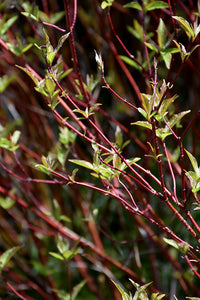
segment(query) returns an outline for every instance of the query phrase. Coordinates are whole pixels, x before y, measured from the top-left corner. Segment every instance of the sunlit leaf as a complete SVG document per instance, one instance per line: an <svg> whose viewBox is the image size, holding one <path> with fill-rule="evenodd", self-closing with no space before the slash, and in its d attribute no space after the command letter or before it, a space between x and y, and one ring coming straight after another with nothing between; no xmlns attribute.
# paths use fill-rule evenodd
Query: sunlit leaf
<svg viewBox="0 0 200 300"><path fill-rule="evenodd" d="M14 132L11 137L11 142L12 140L13 145L16 145L19 139L21 132L17 130L15 131Z"/></svg>
<svg viewBox="0 0 200 300"><path fill-rule="evenodd" d="M2 271L4 267L8 264L10 260L21 247L20 246L16 246L16 247L11 248L5 251L0 257L0 271Z"/></svg>
<svg viewBox="0 0 200 300"><path fill-rule="evenodd" d="M64 257L61 255L55 252L49 252L50 255L60 260L64 260Z"/></svg>
<svg viewBox="0 0 200 300"><path fill-rule="evenodd" d="M0 205L3 209L8 210L15 204L15 200L8 196L4 198L0 196Z"/></svg>
<svg viewBox="0 0 200 300"><path fill-rule="evenodd" d="M111 4L115 1L113 0L105 0L107 1L103 1L101 4L101 8L104 9L113 5Z"/></svg>
<svg viewBox="0 0 200 300"><path fill-rule="evenodd" d="M84 280L82 281L73 287L72 294L72 300L78 299L77 298L77 297L79 293L83 287L86 283L86 280Z"/></svg>
<svg viewBox="0 0 200 300"><path fill-rule="evenodd" d="M182 244L177 242L174 240L166 238L163 238L164 241L169 245L175 248L181 252L181 253L186 254L187 250L189 249L189 245L186 243L182 243Z"/></svg>
<svg viewBox="0 0 200 300"><path fill-rule="evenodd" d="M143 68L134 61L134 60L126 56L120 55L120 58L127 64L135 68L136 69L141 71L142 69Z"/></svg>
<svg viewBox="0 0 200 300"><path fill-rule="evenodd" d="M165 296L165 294L160 295L159 293L153 293L151 296L151 300L160 300L164 298Z"/></svg>
<svg viewBox="0 0 200 300"><path fill-rule="evenodd" d="M132 298L132 296L129 296L120 286L120 285L113 281L112 281L120 293L122 297L123 300L131 300Z"/></svg>
<svg viewBox="0 0 200 300"><path fill-rule="evenodd" d="M131 123L131 125L135 125L150 129L152 129L152 126L149 122L145 121L136 121L138 122Z"/></svg>
<svg viewBox="0 0 200 300"><path fill-rule="evenodd" d="M198 166L197 160L196 159L190 152L185 149L185 151L187 154L189 158L193 168L198 178L199 176L200 178L200 170Z"/></svg>
<svg viewBox="0 0 200 300"><path fill-rule="evenodd" d="M183 29L187 35L189 39L192 38L192 40L195 36L194 31L188 21L183 18L184 17L173 16L174 19L178 21Z"/></svg>
<svg viewBox="0 0 200 300"><path fill-rule="evenodd" d="M167 37L167 33L165 24L162 19L163 18L160 18L159 25L157 29L157 34L158 44L161 50L165 47L165 45Z"/></svg>
<svg viewBox="0 0 200 300"><path fill-rule="evenodd" d="M157 54L158 50L157 47L151 43L145 42L146 46L151 50L156 52Z"/></svg>
<svg viewBox="0 0 200 300"><path fill-rule="evenodd" d="M168 4L166 2L162 1L152 1L148 3L144 6L145 10L145 11L149 11L153 10L158 9L168 8Z"/></svg>
<svg viewBox="0 0 200 300"><path fill-rule="evenodd" d="M70 159L69 160L69 161L80 166L93 170L94 169L93 164L92 164L89 162L84 160Z"/></svg>
<svg viewBox="0 0 200 300"><path fill-rule="evenodd" d="M16 66L27 74L34 82L37 87L39 82L35 75L25 68L18 65L16 65Z"/></svg>
<svg viewBox="0 0 200 300"><path fill-rule="evenodd" d="M0 35L4 35L7 31L15 22L18 18L18 16L12 16L14 17L10 17L3 25L2 27L1 25L0 34Z"/></svg>
<svg viewBox="0 0 200 300"><path fill-rule="evenodd" d="M0 78L0 93L3 93L10 84L11 82L15 80L15 76L13 75L9 76L5 75L1 77Z"/></svg>
<svg viewBox="0 0 200 300"><path fill-rule="evenodd" d="M136 2L131 2L129 3L124 5L125 8L130 8L140 10L142 10L142 8L140 4Z"/></svg>

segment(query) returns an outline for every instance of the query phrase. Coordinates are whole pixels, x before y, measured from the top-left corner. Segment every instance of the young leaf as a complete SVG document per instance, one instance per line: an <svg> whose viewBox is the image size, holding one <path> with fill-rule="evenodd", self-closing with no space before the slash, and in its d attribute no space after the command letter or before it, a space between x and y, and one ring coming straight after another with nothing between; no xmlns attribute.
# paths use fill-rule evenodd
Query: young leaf
<svg viewBox="0 0 200 300"><path fill-rule="evenodd" d="M13 75L9 76L5 75L1 77L0 78L0 93L3 93L13 80L15 80L15 76Z"/></svg>
<svg viewBox="0 0 200 300"><path fill-rule="evenodd" d="M113 281L112 281L120 293L122 297L122 300L130 300L133 298L127 294L120 286L120 285Z"/></svg>
<svg viewBox="0 0 200 300"><path fill-rule="evenodd" d="M120 149L123 143L123 139L122 132L119 126L116 127L115 136L115 142Z"/></svg>
<svg viewBox="0 0 200 300"><path fill-rule="evenodd" d="M185 151L187 154L193 167L195 173L198 178L200 178L200 167L199 169L197 161L196 159L190 152L185 149Z"/></svg>
<svg viewBox="0 0 200 300"><path fill-rule="evenodd" d="M35 75L25 68L18 65L15 66L17 67L23 71L32 79L36 86L38 86L39 81L38 80Z"/></svg>
<svg viewBox="0 0 200 300"><path fill-rule="evenodd" d="M146 46L151 50L157 53L158 53L158 50L156 46L151 43L145 42Z"/></svg>
<svg viewBox="0 0 200 300"><path fill-rule="evenodd" d="M55 252L49 252L50 255L60 260L64 260L64 257L61 255Z"/></svg>
<svg viewBox="0 0 200 300"><path fill-rule="evenodd" d="M194 31L188 22L188 21L183 18L184 17L173 16L174 19L178 21L183 29L187 35L190 40L192 38L193 40L195 36Z"/></svg>
<svg viewBox="0 0 200 300"><path fill-rule="evenodd" d="M101 4L101 8L104 9L113 5L111 4L115 1L113 0L105 0L107 1L103 1Z"/></svg>
<svg viewBox="0 0 200 300"><path fill-rule="evenodd" d="M152 130L152 126L149 122L145 121L138 121L130 124L133 125L137 125L142 127L147 128L151 130Z"/></svg>
<svg viewBox="0 0 200 300"><path fill-rule="evenodd" d="M180 113L176 114L174 114L170 120L168 122L169 127L173 128L176 124L177 127L181 127L179 123L180 121L184 116L190 112L190 110L186 111L184 111Z"/></svg>
<svg viewBox="0 0 200 300"><path fill-rule="evenodd" d="M167 37L166 27L164 22L163 22L162 18L160 18L159 25L157 29L157 34L158 44L161 50L165 48L165 45Z"/></svg>
<svg viewBox="0 0 200 300"><path fill-rule="evenodd" d="M160 295L159 293L153 293L151 296L151 300L160 300L164 298L165 296L165 294Z"/></svg>
<svg viewBox="0 0 200 300"><path fill-rule="evenodd" d="M45 78L45 84L47 92L52 96L52 95L55 89L56 85L56 84L52 78L47 76Z"/></svg>
<svg viewBox="0 0 200 300"><path fill-rule="evenodd" d="M72 300L78 299L77 298L77 296L83 287L86 283L86 281L84 280L82 281L75 286L73 287L72 296Z"/></svg>
<svg viewBox="0 0 200 300"><path fill-rule="evenodd" d="M73 250L67 250L63 252L63 257L64 255L65 260L70 260L76 255L77 255L80 250L80 248L78 248L72 251Z"/></svg>
<svg viewBox="0 0 200 300"><path fill-rule="evenodd" d="M142 69L143 68L139 65L132 59L126 56L120 55L120 57L122 60L123 61L127 64L131 66L132 67L133 67L138 70L141 71Z"/></svg>
<svg viewBox="0 0 200 300"><path fill-rule="evenodd" d="M147 288L151 283L152 282L148 283L142 286L138 287L136 292L133 298L133 300L137 300L140 299L145 300L149 300L146 290Z"/></svg>
<svg viewBox="0 0 200 300"><path fill-rule="evenodd" d="M140 4L136 2L131 2L129 3L124 5L125 8L129 8L136 9L142 11L142 8Z"/></svg>
<svg viewBox="0 0 200 300"><path fill-rule="evenodd" d="M84 160L70 159L69 160L69 161L80 166L93 170L94 168L93 164L92 164L89 162Z"/></svg>
<svg viewBox="0 0 200 300"><path fill-rule="evenodd" d="M182 244L175 241L171 239L165 238L162 239L169 245L175 248L181 252L181 253L186 254L187 250L188 252L189 246L187 243L182 243Z"/></svg>
<svg viewBox="0 0 200 300"><path fill-rule="evenodd" d="M162 1L152 1L148 3L144 6L145 11L149 11L153 10L158 9L168 8L168 4L166 2Z"/></svg>
<svg viewBox="0 0 200 300"><path fill-rule="evenodd" d="M0 29L0 34L1 36L5 34L7 30L11 27L18 18L18 16L12 16L14 17L10 17L3 25L1 24ZM3 20L1 20L1 22L2 24Z"/></svg>
<svg viewBox="0 0 200 300"><path fill-rule="evenodd" d="M10 197L8 197L8 196L4 198L0 196L0 205L3 209L8 210L15 204L15 200L14 200Z"/></svg>
<svg viewBox="0 0 200 300"><path fill-rule="evenodd" d="M12 248L11 248L5 251L0 257L0 270L1 272L6 265L7 265L10 260L21 247L22 246L17 246Z"/></svg>
<svg viewBox="0 0 200 300"><path fill-rule="evenodd" d="M16 145L19 139L21 132L17 130L15 131L14 132L12 136L11 135L11 140L14 146L15 145Z"/></svg>

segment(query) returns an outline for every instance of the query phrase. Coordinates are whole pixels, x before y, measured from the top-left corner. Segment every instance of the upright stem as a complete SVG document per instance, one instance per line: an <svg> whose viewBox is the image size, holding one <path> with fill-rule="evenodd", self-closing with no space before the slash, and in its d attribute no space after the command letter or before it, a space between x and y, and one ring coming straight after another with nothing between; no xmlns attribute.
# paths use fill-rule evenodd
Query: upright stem
<svg viewBox="0 0 200 300"><path fill-rule="evenodd" d="M72 55L73 61L74 66L76 74L77 74L80 85L81 91L83 95L86 102L89 103L90 101L88 94L85 89L84 86L83 79L80 72L79 64L76 52L74 37L73 30L75 23L77 11L76 13L76 0L74 0L74 17L73 22L71 25L70 14L69 2L68 0L64 0L64 4L66 15L66 20L67 26L71 32L69 36L70 47Z"/></svg>

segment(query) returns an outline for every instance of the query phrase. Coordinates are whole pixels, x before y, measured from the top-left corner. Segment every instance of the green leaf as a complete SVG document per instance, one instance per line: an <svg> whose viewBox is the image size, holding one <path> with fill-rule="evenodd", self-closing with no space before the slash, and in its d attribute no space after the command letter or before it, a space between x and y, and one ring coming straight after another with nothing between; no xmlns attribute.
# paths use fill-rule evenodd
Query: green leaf
<svg viewBox="0 0 200 300"><path fill-rule="evenodd" d="M148 283L142 286L138 287L136 292L133 298L133 300L137 300L140 299L145 300L149 300L146 290L149 285L151 285L151 281L150 283ZM129 280L132 282L133 282L130 278Z"/></svg>
<svg viewBox="0 0 200 300"><path fill-rule="evenodd" d="M112 281L120 293L122 297L123 300L130 300L133 298L127 294L120 286L120 285L115 282L112 280Z"/></svg>
<svg viewBox="0 0 200 300"><path fill-rule="evenodd" d="M135 125L150 129L151 130L152 130L152 126L149 122L145 121L136 121L138 122L131 123L131 125Z"/></svg>
<svg viewBox="0 0 200 300"><path fill-rule="evenodd" d="M72 294L72 300L75 300L77 297L79 293L83 287L86 283L86 280L81 281L80 283L73 287Z"/></svg>
<svg viewBox="0 0 200 300"><path fill-rule="evenodd" d="M143 107L147 115L147 119L149 120L151 116L152 108L155 101L155 95L150 95L142 93L141 94Z"/></svg>
<svg viewBox="0 0 200 300"><path fill-rule="evenodd" d="M167 37L167 32L165 24L162 19L163 18L160 18L159 25L157 29L157 34L158 44L161 50L165 48L166 41Z"/></svg>
<svg viewBox="0 0 200 300"><path fill-rule="evenodd" d="M36 168L44 173L48 175L50 174L49 168L44 166L45 165L40 164L36 164L34 165L35 167Z"/></svg>
<svg viewBox="0 0 200 300"><path fill-rule="evenodd" d="M197 160L196 159L190 152L185 149L185 151L187 154L189 158L193 168L197 177L200 178L200 170L198 166Z"/></svg>
<svg viewBox="0 0 200 300"><path fill-rule="evenodd" d="M65 250L67 251L63 252L63 257L64 255L65 260L71 260L74 256L78 254L80 250L80 248L78 248L72 251L70 250Z"/></svg>
<svg viewBox="0 0 200 300"><path fill-rule="evenodd" d="M34 21L38 21L38 17L32 14L33 13L25 12L21 12L21 14L25 16L34 20Z"/></svg>
<svg viewBox="0 0 200 300"><path fill-rule="evenodd" d="M65 15L65 12L64 11L61 11L57 12L50 16L50 22L51 24L55 24L61 20Z"/></svg>
<svg viewBox="0 0 200 300"><path fill-rule="evenodd" d="M174 19L178 21L183 29L187 35L190 40L192 38L193 40L195 36L194 31L190 25L188 21L186 21L183 17L173 16Z"/></svg>
<svg viewBox="0 0 200 300"><path fill-rule="evenodd" d="M56 85L56 84L53 79L47 76L45 78L45 84L47 91L50 95L52 95L55 89Z"/></svg>
<svg viewBox="0 0 200 300"><path fill-rule="evenodd" d="M191 55L200 45L200 44L198 44L194 46L190 51L191 52L186 53L186 58L188 59Z"/></svg>
<svg viewBox="0 0 200 300"><path fill-rule="evenodd" d="M76 138L76 133L75 133L67 128L68 127L61 128L60 126L59 140L62 144L66 146L70 144L73 144Z"/></svg>
<svg viewBox="0 0 200 300"><path fill-rule="evenodd" d="M21 48L21 52L24 53L30 49L33 45L34 44L29 44Z"/></svg>
<svg viewBox="0 0 200 300"><path fill-rule="evenodd" d="M10 51L17 56L20 56L22 53L22 51L18 45L15 45L10 43L6 43Z"/></svg>
<svg viewBox="0 0 200 300"><path fill-rule="evenodd" d="M161 55L165 63L167 69L169 69L171 64L172 54L167 52L161 51Z"/></svg>
<svg viewBox="0 0 200 300"><path fill-rule="evenodd" d="M15 247L14 247L5 251L0 257L0 271L2 271L4 267L8 264L10 260L21 247L22 246L17 246Z"/></svg>
<svg viewBox="0 0 200 300"><path fill-rule="evenodd" d="M83 167L93 170L94 168L93 164L92 164L89 162L84 160L70 159L68 161Z"/></svg>
<svg viewBox="0 0 200 300"><path fill-rule="evenodd" d="M5 137L1 137L0 140L0 147L13 152L14 151L18 148L18 145L14 142L17 142L19 138L20 134L20 132L19 131L15 131L11 137L10 141L9 139Z"/></svg>
<svg viewBox="0 0 200 300"><path fill-rule="evenodd" d="M15 131L14 132L12 136L11 135L11 140L14 146L15 145L16 145L19 139L21 132L17 130Z"/></svg>
<svg viewBox="0 0 200 300"><path fill-rule="evenodd" d="M169 245L173 247L179 251L184 254L186 254L189 248L189 245L187 243L183 242L184 243L179 243L171 239L165 238L162 239Z"/></svg>
<svg viewBox="0 0 200 300"><path fill-rule="evenodd" d="M64 260L64 257L61 255L55 252L49 252L50 255L60 260Z"/></svg>
<svg viewBox="0 0 200 300"><path fill-rule="evenodd" d="M64 215L60 215L62 216L59 216L59 221L64 221L68 223L71 223L72 222L70 218Z"/></svg>
<svg viewBox="0 0 200 300"><path fill-rule="evenodd" d="M76 174L78 171L77 167L76 169L75 169L72 171L72 175L70 176L69 177L72 182L74 181Z"/></svg>
<svg viewBox="0 0 200 300"><path fill-rule="evenodd" d="M190 113L190 110L187 111L184 111L180 113L176 114L174 114L168 123L171 128L175 126L175 124L178 128L180 120L187 114Z"/></svg>
<svg viewBox="0 0 200 300"><path fill-rule="evenodd" d="M123 139L122 132L119 126L116 127L115 136L115 142L120 149L123 143Z"/></svg>
<svg viewBox="0 0 200 300"><path fill-rule="evenodd" d="M138 70L141 71L142 69L143 68L139 65L132 59L126 56L120 55L120 57L122 60L123 61L127 64L131 66L132 67L133 67Z"/></svg>
<svg viewBox="0 0 200 300"><path fill-rule="evenodd" d="M0 78L0 93L3 93L13 80L15 80L15 76L13 75L10 76L4 75Z"/></svg>
<svg viewBox="0 0 200 300"><path fill-rule="evenodd" d="M129 26L127 26L128 31L135 37L142 42L143 42L144 37L143 36L143 29L141 24L135 19L133 21L133 27Z"/></svg>
<svg viewBox="0 0 200 300"><path fill-rule="evenodd" d="M169 7L167 3L163 1L150 1L152 2L148 3L144 6L145 11L149 11L153 10L158 9L168 8Z"/></svg>
<svg viewBox="0 0 200 300"><path fill-rule="evenodd" d="M105 0L107 1L103 1L101 4L101 8L104 9L113 5L111 4L115 1L113 0Z"/></svg>
<svg viewBox="0 0 200 300"><path fill-rule="evenodd" d="M58 44L55 50L56 55L57 53L63 45L66 40L69 36L70 34L70 32L69 32L65 34L61 36L61 37L58 42Z"/></svg>
<svg viewBox="0 0 200 300"><path fill-rule="evenodd" d="M147 118L147 114L145 110L139 107L138 110L140 113L141 115L142 113L142 115L146 120Z"/></svg>
<svg viewBox="0 0 200 300"><path fill-rule="evenodd" d="M164 141L166 137L172 134L172 133L168 127L166 125L165 128L160 128L156 129L156 136L158 137L163 141Z"/></svg>
<svg viewBox="0 0 200 300"><path fill-rule="evenodd" d="M70 294L67 292L63 290L54 289L52 290L56 293L60 300L70 300Z"/></svg>
<svg viewBox="0 0 200 300"><path fill-rule="evenodd" d="M146 46L151 50L156 52L157 54L158 52L158 50L156 46L150 43L146 42L145 41Z"/></svg>
<svg viewBox="0 0 200 300"><path fill-rule="evenodd" d="M3 25L0 30L0 35L4 35L9 28L13 25L18 18L18 16L12 16L14 17L10 17Z"/></svg>
<svg viewBox="0 0 200 300"><path fill-rule="evenodd" d="M131 165L139 161L140 160L142 159L138 157L133 157L135 158L127 159L126 162L130 165ZM119 168L120 170L124 171L127 167L127 166L123 161Z"/></svg>
<svg viewBox="0 0 200 300"><path fill-rule="evenodd" d="M129 3L124 5L125 8L129 8L136 9L142 11L142 8L140 4L136 2L131 2Z"/></svg>
<svg viewBox="0 0 200 300"><path fill-rule="evenodd" d="M10 197L8 197L8 196L4 198L0 196L0 205L3 209L8 210L15 204L15 200L14 200Z"/></svg>
<svg viewBox="0 0 200 300"><path fill-rule="evenodd" d="M177 95L172 96L174 97L168 98L164 100L163 101L160 107L158 112L160 117L163 118L165 114L166 113L168 108L170 104L174 102L177 97Z"/></svg>
<svg viewBox="0 0 200 300"><path fill-rule="evenodd" d="M17 67L26 73L34 82L37 87L39 82L35 75L25 68L18 65L15 66Z"/></svg>
<svg viewBox="0 0 200 300"><path fill-rule="evenodd" d="M50 66L52 66L52 64L56 55L56 52L54 51L47 53L47 61Z"/></svg>
<svg viewBox="0 0 200 300"><path fill-rule="evenodd" d="M151 296L151 300L160 300L164 298L165 296L165 294L160 295L159 293L153 293Z"/></svg>

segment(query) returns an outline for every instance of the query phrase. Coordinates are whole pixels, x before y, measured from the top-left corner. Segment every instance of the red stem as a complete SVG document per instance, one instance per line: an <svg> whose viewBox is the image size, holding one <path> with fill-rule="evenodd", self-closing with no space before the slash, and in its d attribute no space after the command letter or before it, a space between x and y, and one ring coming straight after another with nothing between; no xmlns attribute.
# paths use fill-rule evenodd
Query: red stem
<svg viewBox="0 0 200 300"><path fill-rule="evenodd" d="M89 103L90 101L88 94L85 89L84 86L83 79L81 75L79 66L78 57L77 59L75 44L73 32L73 26L75 25L76 13L76 0L74 0L74 18L73 22L75 22L71 25L70 15L69 2L70 1L65 0L64 3L65 10L66 14L66 22L69 29L71 33L69 36L70 47L73 60L74 67L76 74L77 74L81 90L82 93L86 102Z"/></svg>
<svg viewBox="0 0 200 300"><path fill-rule="evenodd" d="M12 290L12 292L16 295L21 299L25 300L29 300L23 296L18 292L16 290L10 283L6 281L5 283L6 283L8 287Z"/></svg>

